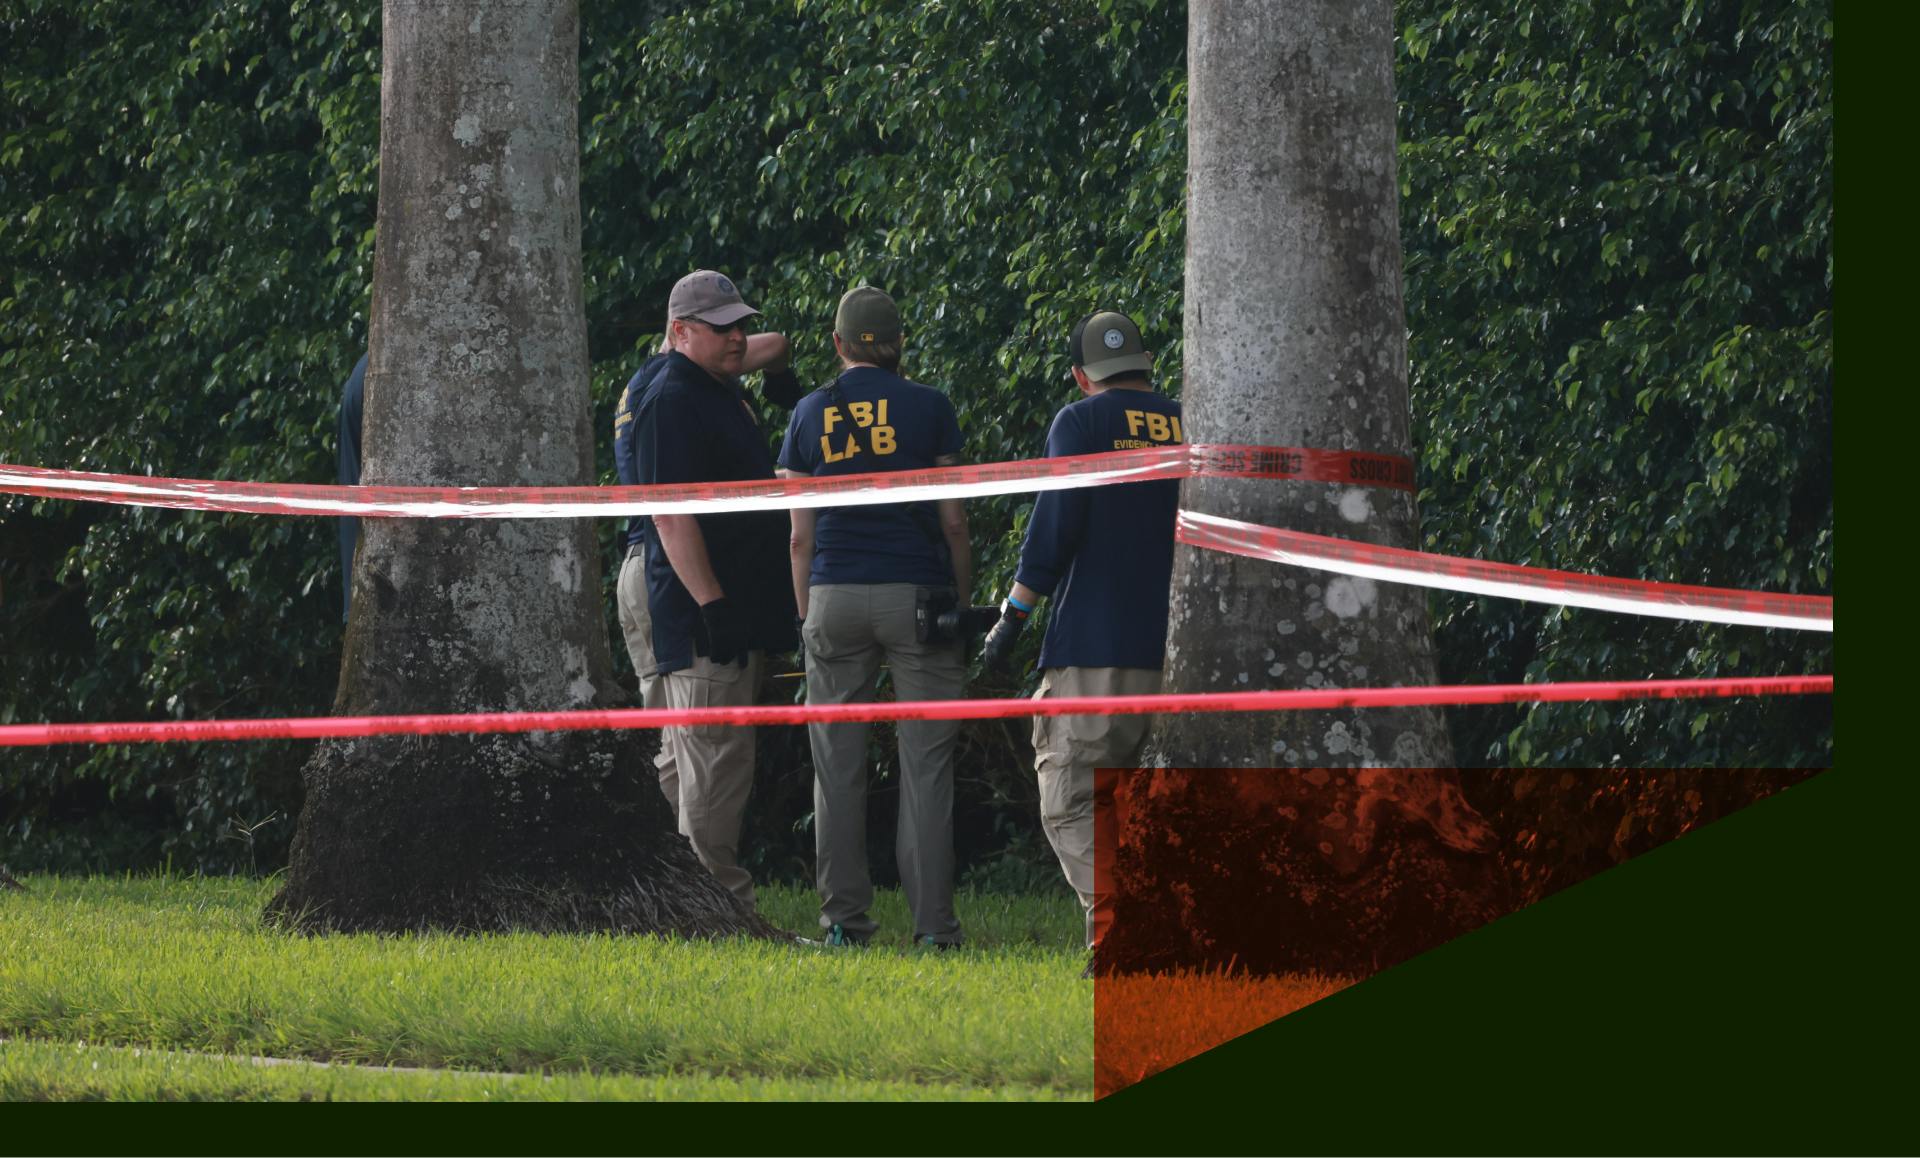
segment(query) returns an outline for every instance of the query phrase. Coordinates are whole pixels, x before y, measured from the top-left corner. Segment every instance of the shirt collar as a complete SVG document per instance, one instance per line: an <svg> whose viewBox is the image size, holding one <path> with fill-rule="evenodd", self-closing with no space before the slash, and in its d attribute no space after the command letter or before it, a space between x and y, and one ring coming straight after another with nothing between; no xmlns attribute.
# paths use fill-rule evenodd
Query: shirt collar
<svg viewBox="0 0 1920 1158"><path fill-rule="evenodd" d="M679 351L674 349L667 354L669 367L684 375L691 375L695 381L711 385L728 393L734 392L730 383L717 378Z"/></svg>

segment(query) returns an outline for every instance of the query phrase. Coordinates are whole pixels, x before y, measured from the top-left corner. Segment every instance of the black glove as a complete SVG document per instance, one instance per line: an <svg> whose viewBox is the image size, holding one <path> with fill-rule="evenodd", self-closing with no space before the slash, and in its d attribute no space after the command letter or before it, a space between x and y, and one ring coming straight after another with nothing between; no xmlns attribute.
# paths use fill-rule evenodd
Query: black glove
<svg viewBox="0 0 1920 1158"><path fill-rule="evenodd" d="M771 369L764 372L762 382L762 396L781 409L792 410L804 395L796 374L790 367L775 370Z"/></svg>
<svg viewBox="0 0 1920 1158"><path fill-rule="evenodd" d="M723 596L699 607L699 619L694 626L694 649L715 664L744 663L748 652L748 626L744 618L730 600Z"/></svg>
<svg viewBox="0 0 1920 1158"><path fill-rule="evenodd" d="M1003 603L1001 616L985 637L981 653L981 659L986 670L998 672L1006 670L1018 640L1028 621L1029 613L1020 610L1009 603Z"/></svg>

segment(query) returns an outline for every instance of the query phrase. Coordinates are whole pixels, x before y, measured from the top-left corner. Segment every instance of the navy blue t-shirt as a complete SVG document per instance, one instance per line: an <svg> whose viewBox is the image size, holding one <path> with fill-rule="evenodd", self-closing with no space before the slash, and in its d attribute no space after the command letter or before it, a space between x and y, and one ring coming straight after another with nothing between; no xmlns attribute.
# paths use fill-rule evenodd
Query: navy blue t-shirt
<svg viewBox="0 0 1920 1158"><path fill-rule="evenodd" d="M796 407L779 454L781 468L815 476L924 469L934 466L936 458L959 453L963 441L954 407L944 393L876 367L856 367L843 372L834 385L810 393ZM817 513L810 585L906 583L950 586L954 580L933 502L820 508Z"/></svg>
<svg viewBox="0 0 1920 1158"><path fill-rule="evenodd" d="M631 409L630 435L633 467L638 485L773 478L773 469L758 422L738 387L717 380L678 352L668 354ZM697 515L713 571L726 597L748 619L750 648L786 651L795 646L795 608L787 556L789 521L783 510ZM644 528L648 552L648 585L654 652L662 674L691 666L698 607L673 570L650 518Z"/></svg>
<svg viewBox="0 0 1920 1158"><path fill-rule="evenodd" d="M1179 485L1177 479L1040 493L1022 547L1016 581L1055 599L1040 658L1040 667L1117 667L1159 669L1163 664ZM1059 411L1048 434L1046 457L1058 457L1182 443L1181 404L1154 391L1113 388L1076 402Z"/></svg>

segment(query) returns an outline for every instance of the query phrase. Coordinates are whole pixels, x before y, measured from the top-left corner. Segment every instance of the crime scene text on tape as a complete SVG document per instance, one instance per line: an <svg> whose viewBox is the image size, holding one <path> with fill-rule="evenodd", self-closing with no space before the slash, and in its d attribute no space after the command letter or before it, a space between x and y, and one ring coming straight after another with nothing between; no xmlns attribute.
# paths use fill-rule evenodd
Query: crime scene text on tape
<svg viewBox="0 0 1920 1158"><path fill-rule="evenodd" d="M1834 690L1831 674L1743 679L1698 679L1195 693L1032 699L951 700L817 705L773 705L686 709L631 709L239 720L0 725L0 746L43 746L73 743L118 744L181 741L281 740L406 735L503 733L700 726L983 719L1068 715L1320 710L1356 708L1824 694Z"/></svg>
<svg viewBox="0 0 1920 1158"><path fill-rule="evenodd" d="M1196 547L1353 576L1459 592L1665 618L1830 632L1834 629L1832 598L1695 586L1574 573L1426 553L1292 531L1182 510L1176 521L1176 540Z"/></svg>

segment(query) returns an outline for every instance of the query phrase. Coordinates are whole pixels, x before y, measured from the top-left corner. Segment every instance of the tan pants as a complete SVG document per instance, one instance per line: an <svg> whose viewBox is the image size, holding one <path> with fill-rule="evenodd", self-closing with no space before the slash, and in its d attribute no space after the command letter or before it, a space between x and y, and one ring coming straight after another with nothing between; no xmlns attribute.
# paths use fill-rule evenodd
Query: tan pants
<svg viewBox="0 0 1920 1158"><path fill-rule="evenodd" d="M616 590L619 620L629 655L639 679L641 706L648 709L667 707L664 682L655 672L655 660L651 643L651 624L643 553L636 547L630 550L619 571ZM664 736L655 760L655 770L663 793L677 816L679 800L678 774Z"/></svg>
<svg viewBox="0 0 1920 1158"><path fill-rule="evenodd" d="M1117 844L1117 827L1112 801L1114 773L1096 779L1095 769L1135 768L1152 717L1142 715L1035 716L1033 736L1043 825L1068 881L1078 895L1086 914L1086 934L1089 947L1099 942L1112 920L1111 855ZM1161 691L1162 673L1155 668L1047 668L1035 698L1151 694ZM1106 854L1096 860L1096 847Z"/></svg>
<svg viewBox="0 0 1920 1158"><path fill-rule="evenodd" d="M751 789L755 763L755 727L718 725L663 729L663 740L676 770L678 831L687 836L698 858L720 882L751 908L756 896L750 874L738 865L738 846L745 806ZM752 705L765 661L765 652L753 651L745 664L717 664L698 656L691 667L661 676L667 706L675 709Z"/></svg>
<svg viewBox="0 0 1920 1158"><path fill-rule="evenodd" d="M924 644L915 639L916 586L909 584L813 585L802 633L807 655L807 692L809 704L868 702L874 698L876 678L883 660L888 664L899 700L957 699L964 686L965 666L958 643ZM958 721L899 721L900 781L896 858L917 936L954 944L963 938L953 906L953 750L959 728ZM808 725L815 772L816 877L822 900L820 927L838 925L855 938L869 938L878 926L868 913L873 894L866 852L867 724Z"/></svg>

